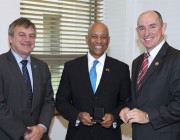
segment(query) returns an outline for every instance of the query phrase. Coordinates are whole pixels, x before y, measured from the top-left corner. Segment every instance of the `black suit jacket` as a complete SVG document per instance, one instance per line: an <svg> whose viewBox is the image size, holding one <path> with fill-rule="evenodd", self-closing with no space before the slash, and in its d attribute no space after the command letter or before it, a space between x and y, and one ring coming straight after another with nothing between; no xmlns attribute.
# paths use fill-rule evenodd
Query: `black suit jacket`
<svg viewBox="0 0 180 140"><path fill-rule="evenodd" d="M87 55L68 62L65 64L64 69L57 94L56 99L57 99L56 104L57 109L61 115L69 121L69 124L67 132L66 140L121 140L121 133L119 129L119 126L121 122L119 118L119 112L121 108L125 106L125 105L128 100L130 92L130 85L129 66L119 61L107 56L106 58L102 75L100 82L95 94L93 92L90 81L88 69L88 64ZM98 124L91 127L87 127L80 123L78 127L75 127L76 122L77 118L79 112L88 112L93 116L93 107L101 107L105 108L105 113L109 113L113 114L117 123L117 129L112 128L108 129L104 128Z"/></svg>
<svg viewBox="0 0 180 140"><path fill-rule="evenodd" d="M132 67L132 92L133 106L148 113L150 119L150 123L141 125L142 124L133 124L133 140L180 140L180 51L177 50L169 46L166 41L162 47L150 66L143 80L141 89L137 92L136 88L137 78L143 59L143 54L138 57L138 58L134 60Z"/></svg>
<svg viewBox="0 0 180 140"><path fill-rule="evenodd" d="M29 107L25 84L21 71L14 57L10 51L6 53L1 55L0 56L0 140L8 140L12 139L14 140L18 140L25 134L27 126L31 126L39 124L44 124L48 129L54 112L54 105L53 92L51 84L51 78L49 70L47 64L31 56L31 63L33 79L33 97L32 108Z"/></svg>

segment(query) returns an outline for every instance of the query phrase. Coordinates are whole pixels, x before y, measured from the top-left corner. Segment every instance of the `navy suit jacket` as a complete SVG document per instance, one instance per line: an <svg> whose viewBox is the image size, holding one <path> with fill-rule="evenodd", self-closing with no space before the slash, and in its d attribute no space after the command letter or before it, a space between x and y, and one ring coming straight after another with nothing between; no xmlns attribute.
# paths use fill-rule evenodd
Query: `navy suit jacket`
<svg viewBox="0 0 180 140"><path fill-rule="evenodd" d="M93 92L91 85L89 76L87 55L65 63L64 70L61 79L59 88L57 94L56 99L56 107L59 112L63 117L69 121L69 124L66 137L66 140L121 140L121 133L119 129L121 122L119 118L119 113L121 109L125 106L129 98L130 94L130 84L129 67L124 63L107 56L106 58L102 75L100 82L95 94ZM93 107L101 107L105 109L105 113L109 113L113 114L117 123L117 129L109 128L111 129L103 128L101 125L97 124L91 127L87 127L80 123L77 127L75 126L77 118L79 112L88 112L93 117Z"/></svg>
<svg viewBox="0 0 180 140"><path fill-rule="evenodd" d="M132 93L133 107L138 108L148 113L150 119L150 123L144 124L133 124L133 140L180 140L180 51L175 49L170 46L165 42L150 66L143 80L141 89L137 93L137 84L136 86L138 74L143 60L143 54L141 55L133 61L132 70Z"/></svg>
<svg viewBox="0 0 180 140"><path fill-rule="evenodd" d="M40 60L33 57L31 57L31 62L33 81L33 95L32 108L29 107L28 100L28 96L26 92L26 88L24 80L20 69L11 51L7 52L7 53L0 55L0 140L17 140L21 139L27 130L26 127L35 125L39 124L43 124L48 130L54 111L54 105L53 92L51 84L51 78L49 70L47 64Z"/></svg>

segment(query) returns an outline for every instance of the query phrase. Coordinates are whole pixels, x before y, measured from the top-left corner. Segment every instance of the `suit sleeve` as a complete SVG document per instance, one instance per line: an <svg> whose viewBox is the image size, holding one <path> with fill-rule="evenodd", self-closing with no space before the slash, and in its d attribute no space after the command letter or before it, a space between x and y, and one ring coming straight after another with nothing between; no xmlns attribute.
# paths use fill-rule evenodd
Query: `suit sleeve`
<svg viewBox="0 0 180 140"><path fill-rule="evenodd" d="M79 111L79 110L74 107L71 103L71 86L69 74L69 68L67 63L65 63L63 72L61 78L60 84L56 95L56 108L58 112L74 126L76 123L77 118Z"/></svg>
<svg viewBox="0 0 180 140"><path fill-rule="evenodd" d="M39 124L43 124L48 130L53 116L54 114L55 105L53 95L53 91L51 81L51 75L48 67L46 63L44 70L45 68L45 75L42 76L46 77L45 79L45 83L47 83L43 85L45 86L41 88L45 89L43 94L45 94L44 99L43 105L42 106L41 113L39 117Z"/></svg>
<svg viewBox="0 0 180 140"><path fill-rule="evenodd" d="M180 121L180 55L175 59L174 59L170 68L169 74L169 80L168 78L169 85L168 89L171 96L169 96L169 102L165 104L154 110L148 112L151 123L154 128L154 129L158 129L175 123L179 121Z"/></svg>

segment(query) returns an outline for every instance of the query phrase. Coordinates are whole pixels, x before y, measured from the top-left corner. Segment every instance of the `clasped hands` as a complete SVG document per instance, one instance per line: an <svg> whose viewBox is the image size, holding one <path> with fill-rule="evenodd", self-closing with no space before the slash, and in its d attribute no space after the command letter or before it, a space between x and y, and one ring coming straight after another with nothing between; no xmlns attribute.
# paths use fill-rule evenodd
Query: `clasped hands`
<svg viewBox="0 0 180 140"><path fill-rule="evenodd" d="M136 108L135 108L131 110L127 107L126 107L122 109L119 114L121 120L125 123L137 123L144 124L149 122L149 119L147 113Z"/></svg>
<svg viewBox="0 0 180 140"><path fill-rule="evenodd" d="M93 122L92 119L93 119L90 115L89 113L85 112L80 112L78 115L78 120L80 120L80 122L87 126L92 126L96 124L97 122ZM111 114L107 113L107 115L106 113L102 119L103 121L102 122L98 122L102 126L106 128L110 128L114 121L114 116Z"/></svg>
<svg viewBox="0 0 180 140"><path fill-rule="evenodd" d="M31 126L27 127L28 130L24 136L24 140L41 140L41 138L42 138L45 131L44 127L40 126L41 125L37 125L35 126Z"/></svg>

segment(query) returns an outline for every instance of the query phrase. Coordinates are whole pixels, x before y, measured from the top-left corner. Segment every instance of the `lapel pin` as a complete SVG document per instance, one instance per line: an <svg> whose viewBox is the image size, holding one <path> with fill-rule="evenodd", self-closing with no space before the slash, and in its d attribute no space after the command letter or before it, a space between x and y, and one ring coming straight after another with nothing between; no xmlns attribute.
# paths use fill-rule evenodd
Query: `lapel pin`
<svg viewBox="0 0 180 140"><path fill-rule="evenodd" d="M109 72L111 70L109 68L105 68L107 69L105 70Z"/></svg>
<svg viewBox="0 0 180 140"><path fill-rule="evenodd" d="M158 66L159 64L159 62L155 62L155 66Z"/></svg>
<svg viewBox="0 0 180 140"><path fill-rule="evenodd" d="M35 68L38 66L34 65L34 69Z"/></svg>

